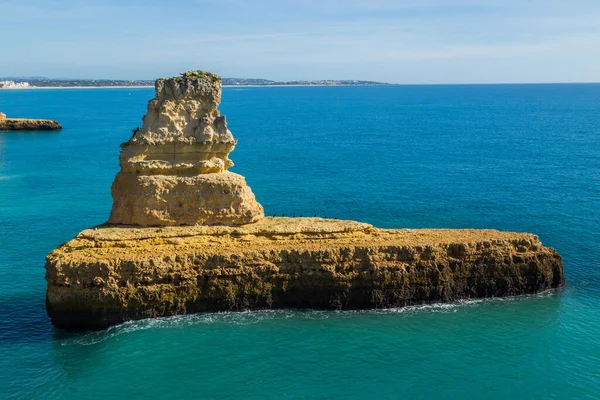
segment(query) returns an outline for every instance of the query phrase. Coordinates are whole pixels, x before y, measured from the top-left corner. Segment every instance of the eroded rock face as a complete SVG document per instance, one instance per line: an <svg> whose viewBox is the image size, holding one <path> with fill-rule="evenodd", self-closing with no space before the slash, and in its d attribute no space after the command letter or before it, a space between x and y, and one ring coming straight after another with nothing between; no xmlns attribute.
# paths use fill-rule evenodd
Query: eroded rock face
<svg viewBox="0 0 600 400"><path fill-rule="evenodd" d="M228 156L238 142L227 128L225 117L217 110L221 97L221 78L217 75L200 71L189 71L178 77L156 80L156 97L148 102L148 113L144 116L142 128L136 130L132 138L121 146L120 164L121 170L117 175L112 187L114 204L108 223L143 226L213 224L239 225L255 222L264 216L263 209L242 176L226 171L234 165Z"/></svg>
<svg viewBox="0 0 600 400"><path fill-rule="evenodd" d="M240 227L202 226L151 228L128 228L101 227L86 230L48 255L46 269L48 313L56 326L69 329L100 329L123 321L204 311L214 311L283 308L352 309L396 307L425 303L446 302L468 298L495 297L528 294L562 286L565 281L561 256L553 249L543 246L536 235L488 230L445 230L441 229L403 230L377 229L363 223L315 218L267 218L256 223Z"/></svg>
<svg viewBox="0 0 600 400"><path fill-rule="evenodd" d="M0 119L6 119L6 115L4 113L0 112Z"/></svg>

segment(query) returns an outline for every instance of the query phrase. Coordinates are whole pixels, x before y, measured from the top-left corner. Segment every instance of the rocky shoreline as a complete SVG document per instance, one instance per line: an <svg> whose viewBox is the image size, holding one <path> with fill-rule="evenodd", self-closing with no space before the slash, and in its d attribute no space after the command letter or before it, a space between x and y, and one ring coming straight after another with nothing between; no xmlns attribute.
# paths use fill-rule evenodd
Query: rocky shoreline
<svg viewBox="0 0 600 400"><path fill-rule="evenodd" d="M33 131L37 130L50 131L61 130L62 126L56 121L52 120L34 119L12 118L7 118L5 114L0 113L0 131Z"/></svg>
<svg viewBox="0 0 600 400"><path fill-rule="evenodd" d="M536 235L492 230L402 229L379 229L365 223L317 218L265 218L263 209L243 177L229 171L233 164L229 157L237 142L217 108L221 98L221 78L205 71L190 71L178 77L156 80L156 97L150 101L142 125L122 147L119 171L112 186L113 207L107 224L83 231L72 240L49 253L46 261L47 311L54 325L66 329L101 329L124 321L200 312L281 308L356 309L395 307L472 298L510 296L536 293L565 285L562 259L554 249L543 246Z"/></svg>

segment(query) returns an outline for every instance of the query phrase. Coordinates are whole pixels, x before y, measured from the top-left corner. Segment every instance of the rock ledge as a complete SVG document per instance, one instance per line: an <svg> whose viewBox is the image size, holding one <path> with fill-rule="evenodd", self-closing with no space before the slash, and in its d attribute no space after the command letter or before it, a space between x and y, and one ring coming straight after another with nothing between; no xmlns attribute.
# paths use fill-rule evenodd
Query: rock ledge
<svg viewBox="0 0 600 400"><path fill-rule="evenodd" d="M61 130L62 126L56 121L51 120L35 119L7 118L5 114L0 113L0 131L34 131L39 130L48 131Z"/></svg>
<svg viewBox="0 0 600 400"><path fill-rule="evenodd" d="M530 294L562 286L565 282L561 257L555 250L543 246L536 235L491 230L401 229L378 229L363 223L315 218L266 218L256 223L240 227L222 226L203 226L148 228L101 226L86 230L48 255L46 266L48 312L56 326L68 329L100 329L123 321L198 312L278 308L357 309L395 307L436 302L447 302L462 299Z"/></svg>

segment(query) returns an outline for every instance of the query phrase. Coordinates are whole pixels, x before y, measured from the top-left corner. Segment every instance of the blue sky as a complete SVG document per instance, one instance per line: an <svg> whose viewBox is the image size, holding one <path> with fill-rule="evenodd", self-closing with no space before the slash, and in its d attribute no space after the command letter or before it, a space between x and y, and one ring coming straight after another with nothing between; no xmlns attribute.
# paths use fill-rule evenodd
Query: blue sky
<svg viewBox="0 0 600 400"><path fill-rule="evenodd" d="M420 0L175 0L167 1L145 0L0 0L0 76L39 76L93 78L152 79L191 69L207 69L227 77L250 77L280 80L307 79L364 79L401 83L579 82L600 82L600 0Z"/></svg>

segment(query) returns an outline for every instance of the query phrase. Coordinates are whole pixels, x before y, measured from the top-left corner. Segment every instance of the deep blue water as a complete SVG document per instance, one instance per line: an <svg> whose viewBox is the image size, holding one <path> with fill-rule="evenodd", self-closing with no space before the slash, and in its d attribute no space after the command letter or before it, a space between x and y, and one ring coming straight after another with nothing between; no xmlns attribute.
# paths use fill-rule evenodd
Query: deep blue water
<svg viewBox="0 0 600 400"><path fill-rule="evenodd" d="M0 110L11 116L58 119L65 129L57 133L0 133L0 398L270 398L274 399L387 398L489 398L493 399L600 398L600 84L572 85L531 85L225 88L221 109L239 143L231 157L236 164L233 171L244 175L268 215L315 215L359 220L385 227L471 227L533 232L563 255L568 283L565 289L530 297L467 302L462 304L366 312L259 312L187 316L123 324L103 332L70 334L53 329L45 313L44 255L85 228L106 221L111 206L110 185L118 168L119 146L141 122L146 102L154 95L151 89L44 90L0 91Z"/></svg>

